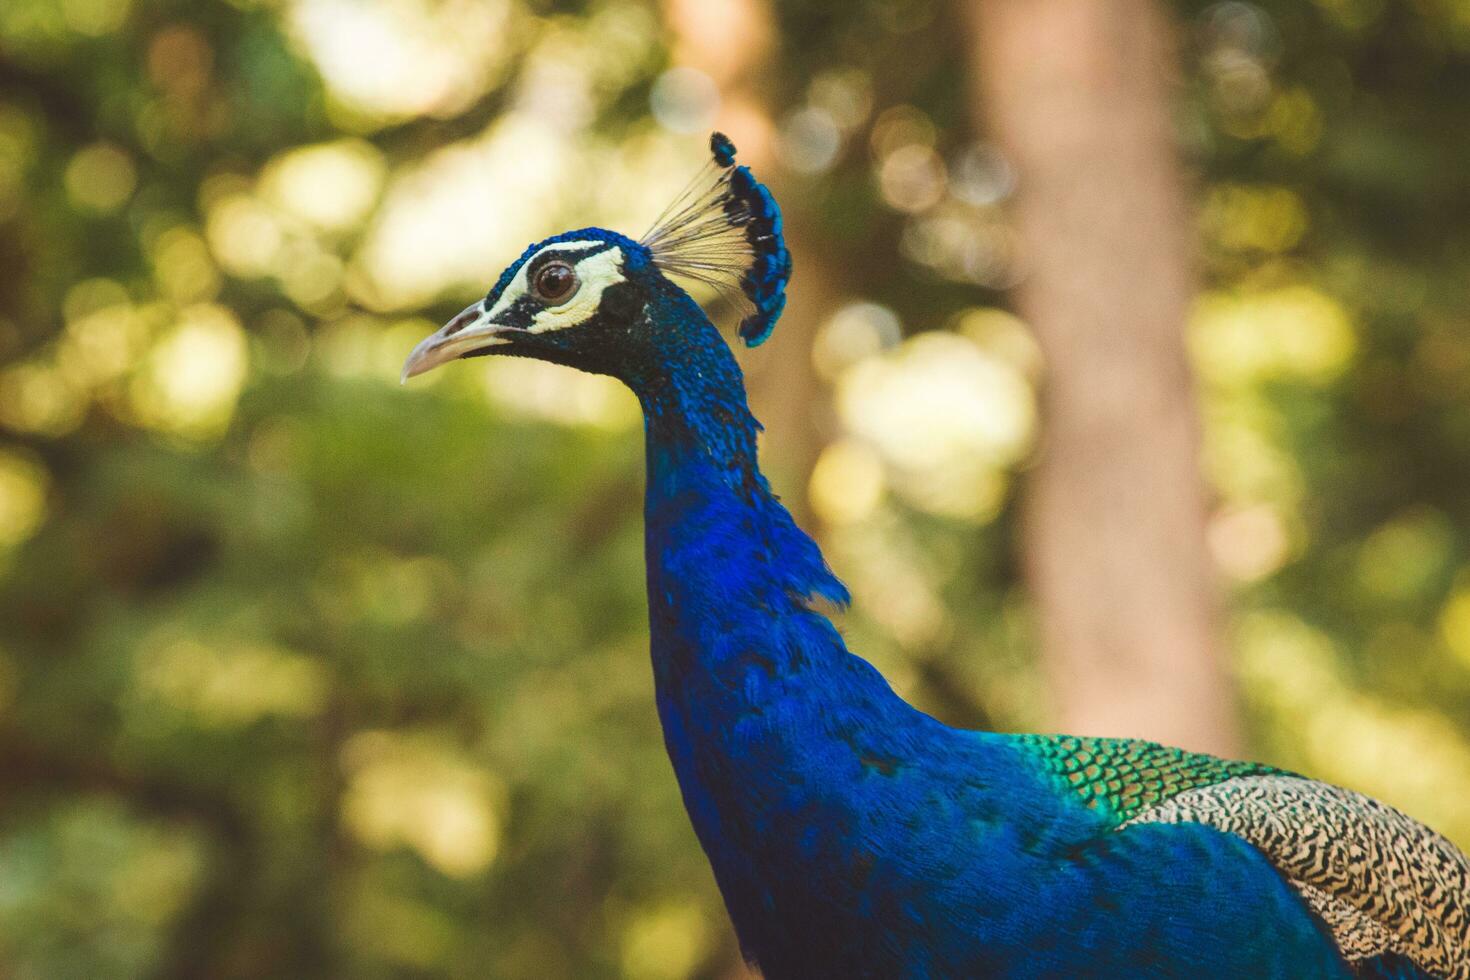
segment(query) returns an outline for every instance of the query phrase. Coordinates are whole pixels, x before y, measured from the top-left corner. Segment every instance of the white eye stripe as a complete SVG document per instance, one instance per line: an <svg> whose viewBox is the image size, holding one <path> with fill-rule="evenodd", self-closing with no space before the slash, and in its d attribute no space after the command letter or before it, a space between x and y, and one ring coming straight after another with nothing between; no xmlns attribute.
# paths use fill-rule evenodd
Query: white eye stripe
<svg viewBox="0 0 1470 980"><path fill-rule="evenodd" d="M575 268L580 286L565 303L536 312L529 330L534 333L547 332L576 326L593 316L599 307L604 290L609 286L622 280L623 251L613 246L577 261Z"/></svg>
<svg viewBox="0 0 1470 980"><path fill-rule="evenodd" d="M594 240L581 240L548 244L540 249L523 263L513 279L497 299L493 307L487 311L487 317L492 320L506 311L529 290L528 271L540 256L549 251L576 252L605 247L606 243Z"/></svg>

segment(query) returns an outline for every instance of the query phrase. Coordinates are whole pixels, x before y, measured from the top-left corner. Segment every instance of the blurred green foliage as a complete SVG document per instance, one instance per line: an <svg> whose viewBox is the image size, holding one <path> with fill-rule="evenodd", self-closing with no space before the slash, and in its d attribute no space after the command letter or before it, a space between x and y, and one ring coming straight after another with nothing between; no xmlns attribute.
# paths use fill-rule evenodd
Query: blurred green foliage
<svg viewBox="0 0 1470 980"><path fill-rule="evenodd" d="M664 758L646 668L637 408L609 385L542 365L474 363L402 392L395 371L410 343L472 298L530 238L596 220L637 232L698 161L717 97L707 76L676 63L671 29L655 5L471 0L6 0L0 12L0 741L0 974L22 978L170 976L722 976L735 968L733 941ZM1177 3L1186 72L1179 131L1201 179L1201 242L1209 289L1190 328L1205 401L1213 552L1235 587L1234 643L1257 756L1377 794L1470 843L1470 182L1462 105L1470 91L1470 7L1454 2ZM914 3L780 3L761 93L770 112L769 168L834 305L812 352L833 401L809 488L776 459L777 484L809 504L832 560L859 598L844 628L905 694L953 722L1045 730L1046 704L1011 549L1013 477L1032 444L1035 352L1022 326L998 308L1016 269L1005 212L1015 177L966 123L962 29L950 8ZM760 357L807 357L779 336Z"/></svg>

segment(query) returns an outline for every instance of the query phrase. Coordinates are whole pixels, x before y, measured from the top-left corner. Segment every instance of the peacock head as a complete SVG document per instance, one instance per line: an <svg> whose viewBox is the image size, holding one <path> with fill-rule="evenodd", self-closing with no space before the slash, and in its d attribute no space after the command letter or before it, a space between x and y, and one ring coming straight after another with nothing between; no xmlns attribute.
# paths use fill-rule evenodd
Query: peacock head
<svg viewBox="0 0 1470 980"><path fill-rule="evenodd" d="M403 381L453 359L498 354L532 357L617 377L633 384L669 353L667 345L680 343L680 325L696 307L674 278L703 283L745 308L738 332L748 347L764 342L784 307L791 264L783 239L780 212L770 192L746 168L735 164L735 146L721 133L711 136L711 161L639 241L599 227L564 233L531 245L502 274L483 300L477 301L415 347L403 367Z"/></svg>

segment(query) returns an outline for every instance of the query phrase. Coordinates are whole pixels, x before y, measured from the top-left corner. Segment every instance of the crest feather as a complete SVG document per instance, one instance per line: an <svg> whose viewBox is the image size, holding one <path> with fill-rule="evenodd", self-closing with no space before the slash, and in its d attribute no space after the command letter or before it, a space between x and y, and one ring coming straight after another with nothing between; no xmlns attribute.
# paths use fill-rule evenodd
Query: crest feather
<svg viewBox="0 0 1470 980"><path fill-rule="evenodd" d="M785 288L791 273L791 257L785 246L779 208L769 190L755 179L747 167L735 165L736 148L729 138L718 131L710 136L711 161L667 208L640 242L649 250L654 265L665 274L709 284L726 296L734 296L747 311L739 324L739 335L752 348L767 340L785 305Z"/></svg>

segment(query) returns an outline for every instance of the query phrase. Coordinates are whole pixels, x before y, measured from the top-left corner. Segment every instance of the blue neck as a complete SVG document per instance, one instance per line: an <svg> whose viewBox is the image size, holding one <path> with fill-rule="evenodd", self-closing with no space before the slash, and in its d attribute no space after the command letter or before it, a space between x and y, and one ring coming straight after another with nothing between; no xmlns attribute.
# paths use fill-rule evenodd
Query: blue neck
<svg viewBox="0 0 1470 980"><path fill-rule="evenodd" d="M647 438L646 546L651 642L658 705L667 747L691 818L745 944L760 944L762 910L770 908L772 884L789 875L790 854L771 850L795 815L824 812L820 822L836 826L843 818L850 760L886 773L903 745L917 746L934 722L899 699L875 669L847 651L835 627L811 605L817 598L845 604L848 592L827 568L819 550L770 491L756 461L757 423L748 410L738 367L719 335L702 316L685 321L679 351L698 351L698 364L678 364L661 380L635 386L644 407Z"/></svg>
<svg viewBox="0 0 1470 980"><path fill-rule="evenodd" d="M666 311L679 316L677 343L669 346L691 358L634 385L644 410L647 447L646 538L651 632L660 699L673 696L676 677L691 668L707 671L718 668L731 629L772 633L784 622L797 622L808 628L832 630L827 620L809 607L818 598L844 606L848 592L828 568L816 544L798 526L771 491L757 464L757 434L761 427L748 409L740 369L722 339L692 302L689 309ZM785 673L792 650L769 650L762 654ZM833 658L839 664L850 658L833 630Z"/></svg>

